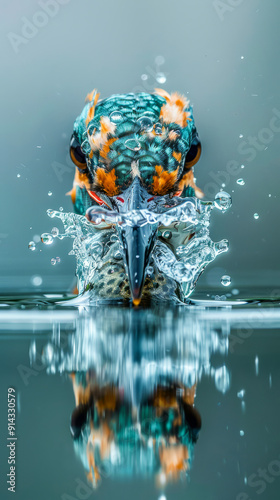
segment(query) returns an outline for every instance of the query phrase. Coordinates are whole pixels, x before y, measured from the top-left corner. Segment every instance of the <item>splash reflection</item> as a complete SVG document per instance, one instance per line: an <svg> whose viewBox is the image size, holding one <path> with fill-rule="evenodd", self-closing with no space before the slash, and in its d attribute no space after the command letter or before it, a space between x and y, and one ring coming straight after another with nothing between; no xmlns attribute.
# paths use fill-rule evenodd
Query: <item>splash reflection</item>
<svg viewBox="0 0 280 500"><path fill-rule="evenodd" d="M182 308L149 310L108 307L89 311L81 309L77 318L74 333L60 333L59 323L55 324L51 340L44 346L33 343L30 352L31 365L40 351L48 373L66 373L72 383L75 401L70 420L70 427L75 449L83 464L89 481L95 487L108 476L154 476L157 485L162 491L166 483L188 477L194 457L194 449L201 427L201 416L195 404L195 399L201 377L205 375L211 377L218 390L224 393L229 388L230 376L224 363L228 348L229 324L227 320L216 327L200 315ZM213 353L222 355L221 363L214 368L210 363Z"/></svg>

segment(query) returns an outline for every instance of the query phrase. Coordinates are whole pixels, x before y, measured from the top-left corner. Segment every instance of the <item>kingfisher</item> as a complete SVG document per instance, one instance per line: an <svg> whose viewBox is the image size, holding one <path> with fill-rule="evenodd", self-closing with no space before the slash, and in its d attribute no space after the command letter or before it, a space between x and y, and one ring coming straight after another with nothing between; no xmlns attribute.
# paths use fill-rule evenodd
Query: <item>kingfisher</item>
<svg viewBox="0 0 280 500"><path fill-rule="evenodd" d="M151 212L163 212L175 204L183 203L188 197L203 198L203 192L196 186L193 169L201 154L201 144L195 124L192 107L186 97L176 92L170 94L162 89L155 89L154 93L137 93L119 94L100 100L100 95L95 88L86 98L85 106L75 122L70 144L70 156L75 166L75 174L73 188L70 193L76 214L83 215L94 224L101 221L98 214L118 213L120 222L116 224L117 236L119 240L124 271L118 285L122 295L130 295L135 305L139 305L142 296L153 287L147 273L154 247L159 236L159 224L148 218ZM168 280L159 276L155 279L157 286L168 285ZM128 223L124 223L121 217L130 214ZM104 284L99 283L99 288Z"/></svg>

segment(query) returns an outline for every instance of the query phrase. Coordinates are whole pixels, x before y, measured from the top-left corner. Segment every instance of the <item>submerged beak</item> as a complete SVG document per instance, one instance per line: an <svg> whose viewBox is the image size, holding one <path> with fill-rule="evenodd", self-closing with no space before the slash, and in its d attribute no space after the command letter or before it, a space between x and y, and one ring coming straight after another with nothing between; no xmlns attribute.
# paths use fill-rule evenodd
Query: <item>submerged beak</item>
<svg viewBox="0 0 280 500"><path fill-rule="evenodd" d="M148 194L145 189L141 186L138 176L129 189L128 196L126 201L127 209L133 212L130 223L125 225L118 225L118 231L120 240L123 246L123 257L129 281L131 293L134 305L139 305L141 300L142 291L146 276L146 269L149 263L151 254L157 234L157 224L152 224L148 222L144 215L142 215L140 210L147 209L147 202Z"/></svg>

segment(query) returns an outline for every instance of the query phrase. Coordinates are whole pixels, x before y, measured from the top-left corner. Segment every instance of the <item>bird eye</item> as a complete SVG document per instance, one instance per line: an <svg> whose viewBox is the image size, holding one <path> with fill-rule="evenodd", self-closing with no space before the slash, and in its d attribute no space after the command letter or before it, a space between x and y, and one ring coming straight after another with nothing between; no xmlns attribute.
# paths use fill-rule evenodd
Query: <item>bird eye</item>
<svg viewBox="0 0 280 500"><path fill-rule="evenodd" d="M197 163L200 157L201 153L201 144L199 140L196 140L191 146L191 147L187 154L185 161L185 170L188 170Z"/></svg>
<svg viewBox="0 0 280 500"><path fill-rule="evenodd" d="M79 404L74 410L72 413L71 417L70 430L72 435L74 439L76 439L80 436L83 426L86 424L87 420L87 416L89 409L88 405L83 404Z"/></svg>
<svg viewBox="0 0 280 500"><path fill-rule="evenodd" d="M70 145L70 156L73 162L79 169L84 170L87 168L86 158L81 148L81 146L73 134L71 138Z"/></svg>
<svg viewBox="0 0 280 500"><path fill-rule="evenodd" d="M196 441L200 430L201 428L201 418L200 414L196 408L191 405L184 402L182 402L184 415L185 417L185 421L189 427L194 440Z"/></svg>

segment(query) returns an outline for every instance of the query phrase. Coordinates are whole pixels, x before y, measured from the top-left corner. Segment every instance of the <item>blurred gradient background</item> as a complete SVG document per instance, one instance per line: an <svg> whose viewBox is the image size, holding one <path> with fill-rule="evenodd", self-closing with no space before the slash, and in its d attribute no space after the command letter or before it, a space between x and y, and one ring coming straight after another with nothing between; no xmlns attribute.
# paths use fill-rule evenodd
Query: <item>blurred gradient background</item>
<svg viewBox="0 0 280 500"><path fill-rule="evenodd" d="M279 45L279 25L280 5L274 0L226 0L222 2L206 0L168 2L164 0L133 2L126 0L100 2L67 0L34 1L1 0L2 138L1 226L0 231L0 290L2 294L45 291L70 291L74 285L75 258L67 255L71 248L71 240L57 241L48 247L39 242L35 252L28 251L28 242L53 228L53 221L46 216L47 208L72 210L71 199L64 194L71 189L74 171L68 156L68 148L74 120L81 111L86 94L96 87L104 98L113 93L152 91L155 86L187 94L194 106L194 113L203 148L202 158L195 169L198 186L206 192L206 199L212 199L223 183L233 199L233 208L226 214L212 213L211 236L214 242L227 237L231 250L217 259L200 278L197 291L222 294L233 289L257 295L280 294L279 245L280 126ZM219 283L223 273L232 276L232 286L226 289ZM61 258L60 264L52 267L50 259L57 256ZM157 82L158 71L166 76L165 84ZM41 276L41 286L34 286L34 276ZM245 186L237 185L238 178L244 178ZM259 220L254 219L254 213L259 213Z"/></svg>

